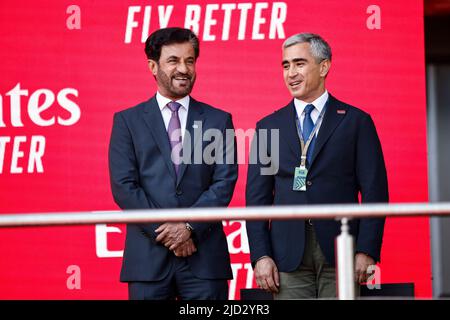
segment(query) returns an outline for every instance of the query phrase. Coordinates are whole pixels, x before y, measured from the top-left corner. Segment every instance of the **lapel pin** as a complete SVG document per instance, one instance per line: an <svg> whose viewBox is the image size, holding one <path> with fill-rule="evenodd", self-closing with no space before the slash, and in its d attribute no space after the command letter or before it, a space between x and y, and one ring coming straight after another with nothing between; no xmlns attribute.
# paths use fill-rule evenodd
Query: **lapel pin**
<svg viewBox="0 0 450 320"><path fill-rule="evenodd" d="M338 109L337 112L338 114L342 114L342 115L346 114L346 110L340 109Z"/></svg>

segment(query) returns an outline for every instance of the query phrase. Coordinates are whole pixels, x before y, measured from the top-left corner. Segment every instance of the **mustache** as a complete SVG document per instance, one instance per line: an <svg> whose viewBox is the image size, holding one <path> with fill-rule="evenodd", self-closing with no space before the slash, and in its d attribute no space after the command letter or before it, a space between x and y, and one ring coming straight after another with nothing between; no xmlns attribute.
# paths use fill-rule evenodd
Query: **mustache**
<svg viewBox="0 0 450 320"><path fill-rule="evenodd" d="M192 75L191 75L187 73L177 73L173 75L172 78L173 79L179 77L188 78L186 79L192 80Z"/></svg>

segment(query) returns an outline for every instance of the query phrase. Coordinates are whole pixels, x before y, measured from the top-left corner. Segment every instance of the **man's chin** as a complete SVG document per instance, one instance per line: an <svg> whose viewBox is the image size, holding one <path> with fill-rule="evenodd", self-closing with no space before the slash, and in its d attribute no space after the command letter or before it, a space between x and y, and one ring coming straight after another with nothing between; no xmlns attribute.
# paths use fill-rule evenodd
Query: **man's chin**
<svg viewBox="0 0 450 320"><path fill-rule="evenodd" d="M305 98L305 92L302 90L292 90L291 93L292 96L297 99L302 100Z"/></svg>
<svg viewBox="0 0 450 320"><path fill-rule="evenodd" d="M179 97L183 97L189 95L191 92L192 91L191 88L174 88L173 93L175 95Z"/></svg>

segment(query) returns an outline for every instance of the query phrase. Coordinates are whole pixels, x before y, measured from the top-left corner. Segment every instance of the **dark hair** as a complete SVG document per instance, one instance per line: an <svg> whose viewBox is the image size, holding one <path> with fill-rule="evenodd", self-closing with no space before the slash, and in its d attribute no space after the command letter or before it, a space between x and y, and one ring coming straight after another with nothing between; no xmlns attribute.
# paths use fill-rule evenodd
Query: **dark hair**
<svg viewBox="0 0 450 320"><path fill-rule="evenodd" d="M194 48L195 54L195 59L199 58L199 42L198 38L191 30L177 27L172 27L170 28L166 28L160 29L152 33L147 39L145 43L145 51L147 58L158 62L160 58L161 54L162 47L165 45L169 45L175 43L179 43L190 42Z"/></svg>

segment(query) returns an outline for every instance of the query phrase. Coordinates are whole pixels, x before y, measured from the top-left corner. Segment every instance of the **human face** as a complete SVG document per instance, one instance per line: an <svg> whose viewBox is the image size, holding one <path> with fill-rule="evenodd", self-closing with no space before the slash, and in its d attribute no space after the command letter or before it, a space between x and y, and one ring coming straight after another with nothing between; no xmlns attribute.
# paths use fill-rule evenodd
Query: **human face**
<svg viewBox="0 0 450 320"><path fill-rule="evenodd" d="M191 43L186 42L184 43L176 43L168 45L164 45L161 50L161 55L159 61L149 60L149 66L156 79L158 87L158 91L164 96L172 100L176 100L182 98L191 93L196 78L195 63L196 65L195 52Z"/></svg>
<svg viewBox="0 0 450 320"><path fill-rule="evenodd" d="M311 53L309 43L299 43L283 49L283 61L282 61L284 80L286 85L292 96L300 100L311 103L312 102L325 92L325 78L329 70L331 64L329 60L326 59L318 63Z"/></svg>

